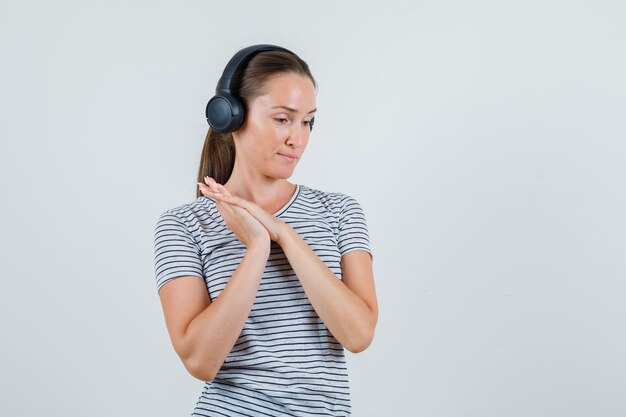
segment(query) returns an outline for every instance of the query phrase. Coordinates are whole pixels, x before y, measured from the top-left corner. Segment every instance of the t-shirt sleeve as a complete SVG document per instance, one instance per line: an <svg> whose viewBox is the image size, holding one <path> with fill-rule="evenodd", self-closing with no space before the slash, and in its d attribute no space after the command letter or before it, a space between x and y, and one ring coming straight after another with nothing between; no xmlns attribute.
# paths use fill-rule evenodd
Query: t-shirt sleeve
<svg viewBox="0 0 626 417"><path fill-rule="evenodd" d="M338 248L341 256L353 250L364 250L370 253L373 262L373 255L371 250L367 223L364 211L358 201L349 195L342 194L343 198L340 205L338 228Z"/></svg>
<svg viewBox="0 0 626 417"><path fill-rule="evenodd" d="M156 281L157 293L164 284L172 279L183 276L191 275L203 277L201 253L200 248L188 228L179 217L172 213L166 212L159 217L155 227L154 244L155 273Z"/></svg>

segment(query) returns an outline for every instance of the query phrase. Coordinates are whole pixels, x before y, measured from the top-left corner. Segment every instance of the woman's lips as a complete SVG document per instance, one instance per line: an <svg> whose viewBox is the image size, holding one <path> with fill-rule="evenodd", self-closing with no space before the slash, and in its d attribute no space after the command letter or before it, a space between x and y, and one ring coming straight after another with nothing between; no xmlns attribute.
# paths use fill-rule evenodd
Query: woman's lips
<svg viewBox="0 0 626 417"><path fill-rule="evenodd" d="M290 162L295 162L297 159L298 158L294 156L290 156L283 154L278 154L281 156L286 160Z"/></svg>

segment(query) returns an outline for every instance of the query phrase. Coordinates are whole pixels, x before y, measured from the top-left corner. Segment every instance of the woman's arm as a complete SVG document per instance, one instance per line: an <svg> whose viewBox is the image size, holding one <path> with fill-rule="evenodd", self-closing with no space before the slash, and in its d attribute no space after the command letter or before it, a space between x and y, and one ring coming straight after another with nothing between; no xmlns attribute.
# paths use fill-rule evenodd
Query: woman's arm
<svg viewBox="0 0 626 417"><path fill-rule="evenodd" d="M367 251L359 250L351 251L342 257L342 274L343 282L335 275L291 226L283 222L279 235L278 243L282 248L313 307L330 332L345 348L354 353L362 352L371 344L374 334L378 313L370 255Z"/></svg>
<svg viewBox="0 0 626 417"><path fill-rule="evenodd" d="M204 281L196 277L189 279L185 277L174 279L163 285L159 292L168 330L174 349L191 375L201 380L206 381L214 379L217 373L236 342L251 311L270 251L269 244L263 243L249 247L241 262L219 296L212 303L209 299Z"/></svg>
<svg viewBox="0 0 626 417"><path fill-rule="evenodd" d="M202 183L198 183L203 194L217 200L243 208L255 217L267 230L271 239L280 245L289 261L314 309L335 338L346 348L354 353L361 352L369 346L373 338L378 316L378 312L372 268L372 259L366 250L354 250L347 253L341 258L342 276L343 282L329 269L292 227L267 212L257 205L240 197L231 195L226 188L208 176L205 180L211 185L212 189Z"/></svg>

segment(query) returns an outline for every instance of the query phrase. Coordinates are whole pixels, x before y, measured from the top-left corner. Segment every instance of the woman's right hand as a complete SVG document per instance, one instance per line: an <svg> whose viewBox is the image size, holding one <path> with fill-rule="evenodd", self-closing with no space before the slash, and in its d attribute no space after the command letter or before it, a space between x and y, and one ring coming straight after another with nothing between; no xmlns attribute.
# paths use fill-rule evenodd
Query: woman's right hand
<svg viewBox="0 0 626 417"><path fill-rule="evenodd" d="M199 188L203 195L213 199L227 226L244 245L249 248L252 245L264 244L271 245L271 239L267 229L253 216L245 209L211 197L215 193L220 193L227 196L232 195L223 187L217 188L217 183L213 180L205 177L206 184L198 183Z"/></svg>

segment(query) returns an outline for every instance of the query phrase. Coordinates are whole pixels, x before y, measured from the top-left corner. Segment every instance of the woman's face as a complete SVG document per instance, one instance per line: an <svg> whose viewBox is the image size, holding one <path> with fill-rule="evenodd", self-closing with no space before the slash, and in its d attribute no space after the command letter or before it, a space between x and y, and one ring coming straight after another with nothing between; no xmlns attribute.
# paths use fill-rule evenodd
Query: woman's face
<svg viewBox="0 0 626 417"><path fill-rule="evenodd" d="M315 88L311 80L307 77L291 73L273 76L267 83L267 94L254 98L249 105L248 112L241 128L233 133L236 145L236 157L243 165L271 178L289 178L292 174L307 145L310 133L310 123L315 114L316 106Z"/></svg>

